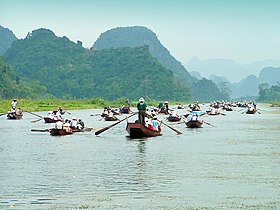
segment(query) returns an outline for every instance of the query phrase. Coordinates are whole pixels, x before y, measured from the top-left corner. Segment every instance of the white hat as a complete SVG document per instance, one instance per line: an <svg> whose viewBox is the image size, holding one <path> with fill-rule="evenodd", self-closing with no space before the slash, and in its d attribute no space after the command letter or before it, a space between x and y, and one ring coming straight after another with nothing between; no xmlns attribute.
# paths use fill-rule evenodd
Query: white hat
<svg viewBox="0 0 280 210"><path fill-rule="evenodd" d="M139 100L139 102L141 102L145 101L143 97L142 96Z"/></svg>
<svg viewBox="0 0 280 210"><path fill-rule="evenodd" d="M168 103L168 101L165 101L165 103Z"/></svg>
<svg viewBox="0 0 280 210"><path fill-rule="evenodd" d="M72 117L73 120L77 120L77 117L75 116Z"/></svg>

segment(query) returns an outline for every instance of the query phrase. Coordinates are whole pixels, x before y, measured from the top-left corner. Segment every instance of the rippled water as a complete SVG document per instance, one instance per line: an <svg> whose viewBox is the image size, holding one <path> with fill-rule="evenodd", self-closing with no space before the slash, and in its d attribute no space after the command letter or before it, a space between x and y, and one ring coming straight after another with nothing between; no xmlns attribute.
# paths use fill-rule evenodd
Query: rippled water
<svg viewBox="0 0 280 210"><path fill-rule="evenodd" d="M280 209L280 108L268 108L263 104L261 114L249 115L242 113L238 107L235 112L225 112L227 116L214 116L201 118L215 127L204 124L202 129L189 129L183 124L173 124L172 126L184 133L179 135L163 125L163 135L155 138L130 140L127 136L125 128L126 123L123 122L96 137L93 132L76 133L68 136L54 137L45 132L31 132L30 129L43 129L50 128L53 124L44 124L42 120L36 123L31 123L36 117L26 113L21 121L7 121L3 115L0 119L0 209ZM87 127L101 128L112 124L112 122L99 121L100 117L88 115L95 113L100 113L102 110L79 110L71 112L85 121ZM38 112L39 115L45 115L45 112ZM184 113L184 109L177 112Z"/></svg>

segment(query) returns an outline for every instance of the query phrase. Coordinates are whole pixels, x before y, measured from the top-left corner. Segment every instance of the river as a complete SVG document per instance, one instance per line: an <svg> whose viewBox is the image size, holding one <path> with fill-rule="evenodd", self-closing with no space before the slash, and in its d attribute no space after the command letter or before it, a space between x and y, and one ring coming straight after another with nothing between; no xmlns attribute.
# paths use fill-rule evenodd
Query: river
<svg viewBox="0 0 280 210"><path fill-rule="evenodd" d="M141 209L280 209L280 108L271 108L264 104L258 106L260 114L250 115L242 113L241 108L237 108L232 112L224 112L227 116L205 116L200 118L214 126L205 125L199 129L189 129L183 124L171 124L171 126L181 131L183 135L178 135L168 127L162 125L162 136L145 139L130 139L125 129L125 121L97 136L92 132L77 133L67 136L55 137L46 132L31 132L31 129L42 129L51 128L54 124L45 124L42 120L32 124L31 121L39 118L25 112L22 121L7 120L4 116L0 117L0 209ZM113 123L104 121L98 116L90 116L90 114L102 113L101 110L72 110L70 115L65 113L65 118L75 116L82 118L87 127L100 128L105 127ZM44 116L46 112L35 113ZM186 110L178 110L182 115ZM158 117L164 119L164 114ZM134 121L133 117L128 121Z"/></svg>

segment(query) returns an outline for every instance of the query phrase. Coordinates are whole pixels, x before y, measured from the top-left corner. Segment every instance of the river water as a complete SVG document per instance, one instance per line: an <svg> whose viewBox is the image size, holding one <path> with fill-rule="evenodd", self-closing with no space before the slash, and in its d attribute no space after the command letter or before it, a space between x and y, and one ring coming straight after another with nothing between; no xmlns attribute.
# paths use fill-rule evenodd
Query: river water
<svg viewBox="0 0 280 210"><path fill-rule="evenodd" d="M176 124L170 125L184 133L180 136L162 124L162 136L145 139L130 139L125 129L125 121L97 136L92 132L77 133L67 136L55 137L46 132L31 132L31 129L42 129L51 128L54 124L45 124L42 120L35 123L31 123L36 117L28 113L24 113L24 118L18 121L6 120L5 116L0 117L0 209L280 209L280 109L259 105L260 114L250 115L242 113L241 108L237 108L232 112L224 112L227 116L206 116L201 118L215 127L204 124L202 129L189 129L183 124ZM86 127L103 128L113 123L105 122L98 116L90 116L90 114L101 113L101 110L73 110L72 115L66 114L66 118L74 115L85 120ZM35 113L44 116L46 112ZM182 114L186 110L177 110ZM161 120L166 116L160 115ZM134 121L133 117L128 121Z"/></svg>

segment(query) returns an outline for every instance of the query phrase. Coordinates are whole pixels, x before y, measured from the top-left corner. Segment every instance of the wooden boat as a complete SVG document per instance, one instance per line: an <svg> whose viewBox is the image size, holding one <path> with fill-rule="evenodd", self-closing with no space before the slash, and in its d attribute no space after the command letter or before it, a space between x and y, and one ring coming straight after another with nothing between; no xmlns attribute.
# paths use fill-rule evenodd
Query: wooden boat
<svg viewBox="0 0 280 210"><path fill-rule="evenodd" d="M7 115L7 119L12 120L18 120L22 119L23 115L23 114L9 113Z"/></svg>
<svg viewBox="0 0 280 210"><path fill-rule="evenodd" d="M124 107L120 109L120 113L123 114L128 114L132 113L132 112L129 107Z"/></svg>
<svg viewBox="0 0 280 210"><path fill-rule="evenodd" d="M55 119L47 116L45 117L44 118L45 123L55 123L59 121L63 121L62 122L64 121L60 119Z"/></svg>
<svg viewBox="0 0 280 210"><path fill-rule="evenodd" d="M116 121L119 119L117 117L113 115L114 116L108 116L108 115L104 117L104 120L107 121Z"/></svg>
<svg viewBox="0 0 280 210"><path fill-rule="evenodd" d="M246 114L254 114L258 111L256 109L247 109Z"/></svg>
<svg viewBox="0 0 280 210"><path fill-rule="evenodd" d="M181 120L181 117L179 116L173 116L171 115L167 117L167 120L171 122L177 122Z"/></svg>
<svg viewBox="0 0 280 210"><path fill-rule="evenodd" d="M201 127L203 123L203 121L197 120L189 120L191 121L185 122L185 123L188 128L201 128Z"/></svg>
<svg viewBox="0 0 280 210"><path fill-rule="evenodd" d="M130 137L133 138L149 137L153 137L162 135L161 132L161 130L158 131L152 130L149 129L142 124L138 123L127 123L126 129L129 134Z"/></svg>
<svg viewBox="0 0 280 210"><path fill-rule="evenodd" d="M178 104L177 109L184 109L184 106L183 105L179 105Z"/></svg>
<svg viewBox="0 0 280 210"><path fill-rule="evenodd" d="M50 135L56 136L69 135L74 133L72 130L68 131L67 131L64 129L59 129L53 128L51 129L50 130Z"/></svg>

